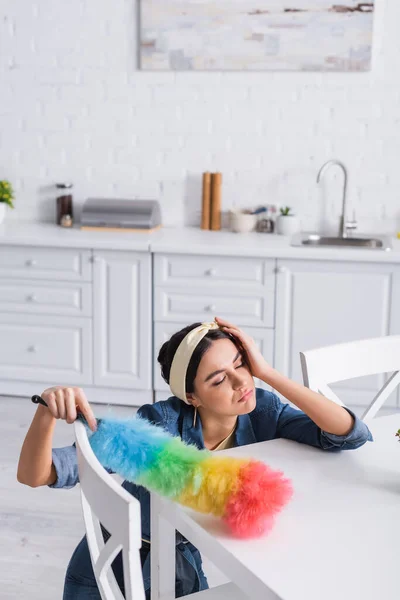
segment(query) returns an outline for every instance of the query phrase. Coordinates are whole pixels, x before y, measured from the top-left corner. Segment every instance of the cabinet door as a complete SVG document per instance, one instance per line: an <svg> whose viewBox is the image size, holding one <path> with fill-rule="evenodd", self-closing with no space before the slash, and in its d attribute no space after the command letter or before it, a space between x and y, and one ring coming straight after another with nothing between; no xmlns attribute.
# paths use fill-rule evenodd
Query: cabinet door
<svg viewBox="0 0 400 600"><path fill-rule="evenodd" d="M245 326L274 327L274 312L275 296L274 292L260 290L256 291L230 290L211 290L205 291L193 288L188 290L166 289L156 287L154 291L154 312L156 321L170 321L175 322L179 319L184 319L187 323L199 321L211 321L215 315L223 315L228 320Z"/></svg>
<svg viewBox="0 0 400 600"><path fill-rule="evenodd" d="M2 246L0 252L1 256L0 265L0 277L21 279L19 278L39 280L42 279L54 281L92 281L91 250L32 246Z"/></svg>
<svg viewBox="0 0 400 600"><path fill-rule="evenodd" d="M91 319L79 317L63 317L48 315L36 315L12 313L0 313L0 378L6 380L49 382L48 385L60 382L66 385L80 385L92 383L92 348L91 344L92 326Z"/></svg>
<svg viewBox="0 0 400 600"><path fill-rule="evenodd" d="M119 388L151 389L152 353L152 333L151 310L152 305L151 282L151 255L144 253L108 251L97 251L93 257L94 265L93 311L94 319L94 385Z"/></svg>
<svg viewBox="0 0 400 600"><path fill-rule="evenodd" d="M3 312L57 315L85 316L92 317L92 287L91 283L51 281L16 279L0 279L0 310Z"/></svg>
<svg viewBox="0 0 400 600"><path fill-rule="evenodd" d="M325 261L301 261L279 260L277 272L277 299L276 322L275 367L295 380L302 382L299 352L332 344L388 335L393 333L391 326L391 296L394 283L398 278L398 266L389 264L333 262ZM384 375L380 375L346 381L332 386L345 404L367 406L384 383ZM396 405L397 394L395 392L386 404Z"/></svg>

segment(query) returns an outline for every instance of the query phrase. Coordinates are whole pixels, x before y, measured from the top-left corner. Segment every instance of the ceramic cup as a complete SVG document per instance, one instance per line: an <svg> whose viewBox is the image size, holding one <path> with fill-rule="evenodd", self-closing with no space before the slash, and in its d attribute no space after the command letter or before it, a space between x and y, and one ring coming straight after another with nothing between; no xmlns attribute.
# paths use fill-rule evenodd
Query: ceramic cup
<svg viewBox="0 0 400 600"><path fill-rule="evenodd" d="M254 230L257 222L257 216L252 214L246 213L239 211L230 211L229 218L230 216L230 227L231 231L239 233L246 233Z"/></svg>

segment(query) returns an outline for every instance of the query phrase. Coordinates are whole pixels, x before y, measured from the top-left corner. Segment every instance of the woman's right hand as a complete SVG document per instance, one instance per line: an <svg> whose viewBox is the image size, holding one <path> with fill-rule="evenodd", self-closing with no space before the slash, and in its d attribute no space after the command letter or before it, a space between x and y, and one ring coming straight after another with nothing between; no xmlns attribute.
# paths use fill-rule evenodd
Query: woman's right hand
<svg viewBox="0 0 400 600"><path fill-rule="evenodd" d="M96 431L97 426L95 417L85 394L81 388L77 387L54 386L43 391L41 396L48 406L48 409L54 418L58 419L62 419L71 424L76 420L78 411L81 412L86 419L89 426L92 431Z"/></svg>

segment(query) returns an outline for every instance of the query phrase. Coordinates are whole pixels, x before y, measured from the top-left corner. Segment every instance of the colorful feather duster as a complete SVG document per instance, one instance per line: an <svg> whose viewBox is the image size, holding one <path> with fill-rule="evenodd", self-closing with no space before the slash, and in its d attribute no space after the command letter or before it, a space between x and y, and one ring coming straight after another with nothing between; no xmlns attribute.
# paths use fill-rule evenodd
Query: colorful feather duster
<svg viewBox="0 0 400 600"><path fill-rule="evenodd" d="M272 528L274 517L290 499L292 492L291 484L281 472L273 470L264 463L251 459L239 459L215 454L207 450L200 450L183 442L180 438L171 436L161 428L138 417L127 420L105 418L99 420L97 431L90 436L90 444L100 463L126 479L202 513L209 513L222 518L235 536L242 537L256 537Z"/></svg>

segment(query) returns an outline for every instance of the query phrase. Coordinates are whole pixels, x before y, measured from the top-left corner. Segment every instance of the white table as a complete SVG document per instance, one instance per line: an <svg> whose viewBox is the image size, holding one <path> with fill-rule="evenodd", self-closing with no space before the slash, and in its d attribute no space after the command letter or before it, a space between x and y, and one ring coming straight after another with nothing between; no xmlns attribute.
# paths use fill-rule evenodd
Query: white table
<svg viewBox="0 0 400 600"><path fill-rule="evenodd" d="M152 600L174 598L175 574L175 529L179 530L252 600L379 600L398 600L400 591L400 444L394 434L400 426L400 414L374 419L369 425L375 439L357 450L333 454L286 440L276 440L228 450L223 453L238 457L253 457L283 471L292 480L295 493L291 502L278 517L273 529L266 537L249 541L234 539L228 535L218 520L208 515L201 515L152 494Z"/></svg>

